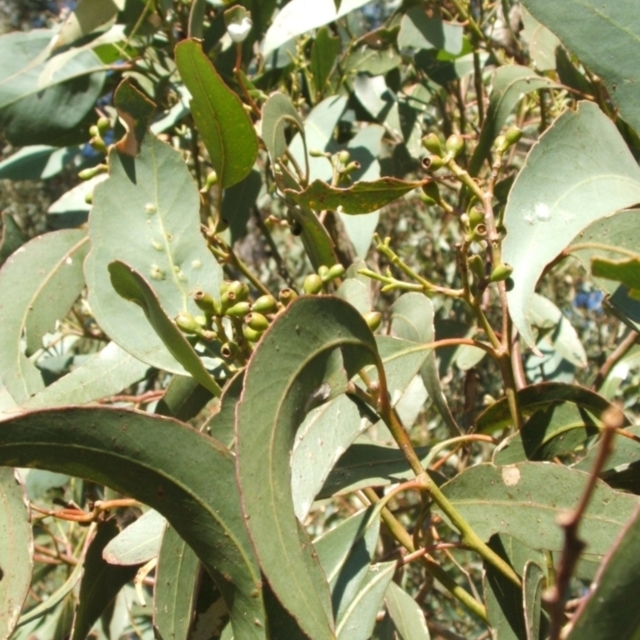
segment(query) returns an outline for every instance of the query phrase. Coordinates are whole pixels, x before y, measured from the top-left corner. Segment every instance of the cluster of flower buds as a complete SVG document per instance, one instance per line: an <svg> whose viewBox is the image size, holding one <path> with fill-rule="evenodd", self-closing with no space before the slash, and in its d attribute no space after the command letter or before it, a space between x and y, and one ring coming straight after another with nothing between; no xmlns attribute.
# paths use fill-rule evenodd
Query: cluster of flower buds
<svg viewBox="0 0 640 640"><path fill-rule="evenodd" d="M344 267L338 263L330 267L323 265L319 267L318 272L309 275L304 279L303 288L304 293L313 295L321 293L326 284L338 278L342 277L345 271Z"/></svg>
<svg viewBox="0 0 640 640"><path fill-rule="evenodd" d="M425 170L432 172L437 170L447 165L453 159L454 159L463 151L465 144L464 138L459 134L453 134L449 136L443 145L440 139L435 133L431 132L422 138L422 146L431 154L422 160L422 164Z"/></svg>

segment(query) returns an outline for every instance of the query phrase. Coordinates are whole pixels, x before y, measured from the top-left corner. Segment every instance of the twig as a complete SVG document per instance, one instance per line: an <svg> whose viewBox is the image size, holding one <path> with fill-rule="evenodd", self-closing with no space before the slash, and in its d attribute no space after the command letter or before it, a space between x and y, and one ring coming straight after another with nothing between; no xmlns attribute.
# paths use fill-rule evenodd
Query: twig
<svg viewBox="0 0 640 640"><path fill-rule="evenodd" d="M600 368L595 378L591 388L596 391L600 388L613 368L619 361L637 342L640 336L635 330L629 330L629 332L609 356Z"/></svg>
<svg viewBox="0 0 640 640"><path fill-rule="evenodd" d="M578 537L578 527L589 503L604 464L612 449L612 442L617 429L621 429L624 425L624 414L617 408L611 408L603 413L602 420L605 426L601 440L598 454L589 478L587 485L575 510L559 517L558 522L564 530L565 540L557 571L555 584L544 593L543 599L549 605L550 617L550 629L549 640L558 640L565 620L564 605L570 580L578 560L587 543Z"/></svg>

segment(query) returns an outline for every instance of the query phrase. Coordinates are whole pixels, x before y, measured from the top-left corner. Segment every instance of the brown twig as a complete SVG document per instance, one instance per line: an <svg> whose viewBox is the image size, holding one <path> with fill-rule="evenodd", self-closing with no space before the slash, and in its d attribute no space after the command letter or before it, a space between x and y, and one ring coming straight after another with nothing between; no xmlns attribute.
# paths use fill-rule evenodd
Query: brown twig
<svg viewBox="0 0 640 640"><path fill-rule="evenodd" d="M640 336L635 330L629 330L629 332L608 357L599 370L592 384L592 389L596 391L600 388L613 368L619 361L637 342Z"/></svg>
<svg viewBox="0 0 640 640"><path fill-rule="evenodd" d="M558 522L564 530L565 540L556 575L556 583L546 591L543 597L549 607L550 617L550 627L549 640L558 640L565 620L565 598L573 572L586 543L578 537L578 527L593 494L600 473L607 458L611 452L613 439L617 430L624 426L624 415L618 408L609 408L602 416L602 420L605 426L601 440L598 454L585 489L575 510L559 517Z"/></svg>

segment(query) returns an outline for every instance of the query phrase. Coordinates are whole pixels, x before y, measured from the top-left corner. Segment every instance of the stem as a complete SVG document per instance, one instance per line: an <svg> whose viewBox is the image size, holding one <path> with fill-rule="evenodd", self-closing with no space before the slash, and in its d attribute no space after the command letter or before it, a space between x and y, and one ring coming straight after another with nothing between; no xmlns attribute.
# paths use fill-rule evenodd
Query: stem
<svg viewBox="0 0 640 640"><path fill-rule="evenodd" d="M416 476L416 480L421 483L423 492L429 495L461 535L462 544L474 551L516 585L521 586L521 580L509 564L500 557L482 541L472 528L459 513L425 470L413 446L409 437L390 402L385 372L381 362L377 363L379 383L379 413L404 455L412 470Z"/></svg>
<svg viewBox="0 0 640 640"><path fill-rule="evenodd" d="M556 640L560 638L562 628L565 617L564 610L565 595L568 589L571 576L581 554L586 545L577 535L579 525L589 503L605 461L612 451L612 443L617 429L621 429L624 425L624 415L618 408L609 408L602 417L605 426L600 444L597 458L593 466L587 485L575 510L558 518L560 524L564 530L565 540L561 557L558 566L555 584L548 590L544 599L550 606L550 627L549 640Z"/></svg>
<svg viewBox="0 0 640 640"><path fill-rule="evenodd" d="M629 332L601 366L591 386L592 389L596 391L600 388L613 368L626 353L637 343L640 336L635 330L629 330Z"/></svg>
<svg viewBox="0 0 640 640"><path fill-rule="evenodd" d="M485 607L454 581L445 570L432 559L424 556L422 562L430 573L456 598L471 611L487 623L488 619ZM404 528L387 507L383 507L381 511L381 518L397 541L411 553L416 552L411 535ZM372 488L362 490L367 499L373 504L379 503L380 499Z"/></svg>

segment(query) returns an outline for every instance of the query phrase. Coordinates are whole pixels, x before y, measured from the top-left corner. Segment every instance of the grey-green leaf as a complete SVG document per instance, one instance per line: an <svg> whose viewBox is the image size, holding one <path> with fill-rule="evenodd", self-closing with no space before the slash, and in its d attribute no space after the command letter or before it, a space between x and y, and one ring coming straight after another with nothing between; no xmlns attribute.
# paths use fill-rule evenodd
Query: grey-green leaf
<svg viewBox="0 0 640 640"><path fill-rule="evenodd" d="M163 538L158 561L156 583L154 594L154 626L160 640L187 640L191 626L198 579L200 561L192 549L178 534L173 527L167 526Z"/></svg>
<svg viewBox="0 0 640 640"><path fill-rule="evenodd" d="M614 638L621 640L630 640L637 637L637 631L640 625L640 609L629 602L629 595L637 593L640 586L640 556L637 551L640 546L640 511L637 510L603 563L594 581L592 590L580 606L573 619L573 626L566 640L599 640L603 638Z"/></svg>
<svg viewBox="0 0 640 640"><path fill-rule="evenodd" d="M587 474L555 464L536 462L524 462L500 467L489 464L483 464L467 469L442 487L443 492L480 537L487 541L494 533L503 533L514 537L530 548L560 551L564 543L563 533L556 520L561 513L575 508L584 490ZM580 536L587 544L585 557L592 559L600 558L606 554L639 503L638 497L614 491L603 482L599 481L581 523Z"/></svg>
<svg viewBox="0 0 640 640"><path fill-rule="evenodd" d="M7 640L18 622L23 604L30 590L33 565L32 555L33 551L33 540L26 495L23 486L12 468L0 468L0 639Z"/></svg>
<svg viewBox="0 0 640 640"><path fill-rule="evenodd" d="M577 112L566 111L549 129L532 149L509 194L504 221L508 233L503 245L503 261L513 267L512 286L507 295L509 310L515 326L527 344L532 347L535 342L528 319L531 300L536 284L546 265L559 255L580 231L592 222L640 201L640 169L613 123L594 104L581 102Z"/></svg>
<svg viewBox="0 0 640 640"><path fill-rule="evenodd" d="M225 85L212 63L203 51L200 43L194 40L185 40L176 46L176 64L185 85L192 95L191 111L218 177L219 185L224 188L237 184L248 175L256 159L258 150L258 140L251 120L238 96Z"/></svg>
<svg viewBox="0 0 640 640"><path fill-rule="evenodd" d="M17 403L24 403L30 396L44 388L41 375L29 357L42 347L42 338L45 333L54 329L56 321L64 317L80 293L84 284L82 262L88 250L88 240L85 232L81 230L62 230L37 237L16 251L7 261L0 272L0 293L3 303L0 308L0 376L4 385ZM23 334L26 338L27 354L23 352L21 341Z"/></svg>
<svg viewBox="0 0 640 640"><path fill-rule="evenodd" d="M90 357L88 361L34 395L22 406L27 409L46 408L71 404L80 405L113 395L145 378L149 371L149 367L122 349L115 342L110 342L102 351Z"/></svg>
<svg viewBox="0 0 640 640"><path fill-rule="evenodd" d="M430 640L430 635L426 622L425 613L413 598L403 589L394 582L390 582L385 595L385 603L388 611L400 640Z"/></svg>
<svg viewBox="0 0 640 640"><path fill-rule="evenodd" d="M121 531L107 543L103 550L103 558L108 564L125 565L136 565L145 563L158 556L166 523L166 519L155 510L150 509L134 522Z"/></svg>
<svg viewBox="0 0 640 640"><path fill-rule="evenodd" d="M527 640L539 640L541 623L541 602L543 582L545 577L543 569L535 562L530 561L525 564L523 578L523 591L525 623L526 628Z"/></svg>
<svg viewBox="0 0 640 640"><path fill-rule="evenodd" d="M357 593L342 616L338 621L336 629L338 640L369 640L374 628L377 614L396 567L396 561L391 561L370 566Z"/></svg>
<svg viewBox="0 0 640 640"><path fill-rule="evenodd" d="M472 176L477 175L484 161L490 152L491 146L505 124L510 113L526 93L537 90L557 86L554 82L547 78L541 77L526 67L516 65L500 66L493 75L489 106L479 139L470 162L469 171Z"/></svg>
<svg viewBox="0 0 640 640"><path fill-rule="evenodd" d="M219 385L207 370L198 354L186 338L184 334L167 315L154 291L144 277L129 265L117 261L109 264L109 272L114 289L125 299L135 303L142 308L149 322L170 353L184 368L197 381L213 394L219 396L221 392Z"/></svg>
<svg viewBox="0 0 640 640"><path fill-rule="evenodd" d="M186 371L167 350L160 338L149 329L142 310L121 298L112 288L107 267L114 259L125 262L151 281L162 307L171 318L185 310L195 316L201 312L190 297L197 288L218 297L222 270L210 252L200 231L199 196L195 183L180 153L150 134L146 134L139 156L133 158L112 148L109 158L110 174L108 179L96 186L89 224L91 250L85 264L90 306L97 321L106 334L124 349L141 360L155 367L182 374ZM126 228L126 239L122 235Z"/></svg>
<svg viewBox="0 0 640 640"><path fill-rule="evenodd" d="M636 35L640 32L640 18L633 3L619 2L602 2L598 0L570 0L560 3L550 3L543 0L524 0L523 3L533 16L557 35L566 47L592 72L602 79L614 103L618 105L622 118L640 132L640 70L636 62L640 53L640 43ZM571 21L565 18L571 14Z"/></svg>
<svg viewBox="0 0 640 640"><path fill-rule="evenodd" d="M138 566L122 566L110 565L104 560L102 555L105 547L118 534L119 530L115 518L98 524L97 531L87 550L84 560L84 572L80 587L78 602L75 612L71 636L71 640L85 640L94 624L114 599L125 584L134 578Z"/></svg>
<svg viewBox="0 0 640 640"><path fill-rule="evenodd" d="M291 495L291 474L289 458L297 429L303 420L310 402L326 384L327 366L334 363L331 357L336 350L341 350L347 379L368 363L380 363L375 340L361 315L347 303L337 298L303 296L294 301L276 320L266 332L251 359L245 376L244 391L236 412L236 442L238 478L247 525L262 568L275 594L305 632L316 640L334 639L329 589L323 571L318 563L311 543L295 516ZM258 457L263 463L254 464ZM272 367L277 359L279 367Z"/></svg>
<svg viewBox="0 0 640 640"><path fill-rule="evenodd" d="M90 479L136 498L162 513L194 550L216 582L228 604L231 618L238 637L260 640L265 638L265 623L260 588L260 574L244 525L236 489L234 460L228 450L216 441L177 421L148 414L101 407L86 407L31 412L0 423L0 464L44 468ZM212 469L211 473L203 474L201 469Z"/></svg>

